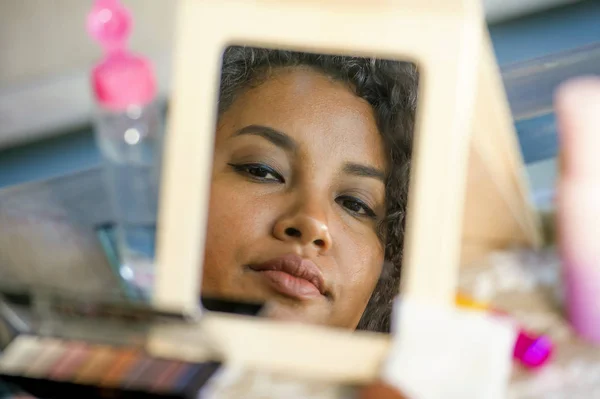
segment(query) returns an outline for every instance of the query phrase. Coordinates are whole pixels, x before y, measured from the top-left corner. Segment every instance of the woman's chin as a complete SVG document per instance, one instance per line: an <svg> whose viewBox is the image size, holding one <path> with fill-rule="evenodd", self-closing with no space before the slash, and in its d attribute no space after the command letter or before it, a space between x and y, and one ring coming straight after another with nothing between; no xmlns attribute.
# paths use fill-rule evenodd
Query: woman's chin
<svg viewBox="0 0 600 399"><path fill-rule="evenodd" d="M328 323L327 319L324 315L322 310L316 309L314 307L290 304L273 301L269 301L264 306L260 314L263 317L268 318L273 320L307 324L318 325L327 325Z"/></svg>

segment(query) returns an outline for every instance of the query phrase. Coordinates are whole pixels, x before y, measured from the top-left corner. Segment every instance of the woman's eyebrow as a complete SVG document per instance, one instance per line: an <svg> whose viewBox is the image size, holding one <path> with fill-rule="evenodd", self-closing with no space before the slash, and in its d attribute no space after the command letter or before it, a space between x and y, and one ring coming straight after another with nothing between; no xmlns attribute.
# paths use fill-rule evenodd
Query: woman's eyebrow
<svg viewBox="0 0 600 399"><path fill-rule="evenodd" d="M259 125L249 125L236 131L232 137L238 137L244 135L255 135L263 138L269 141L273 144L288 151L293 152L296 150L297 146L296 142L288 135L282 132L267 126Z"/></svg>
<svg viewBox="0 0 600 399"><path fill-rule="evenodd" d="M385 173L381 170L377 168L370 166L361 164L353 163L346 163L343 169L344 173L356 176L363 177L367 177L374 178L381 181L384 184L386 179Z"/></svg>

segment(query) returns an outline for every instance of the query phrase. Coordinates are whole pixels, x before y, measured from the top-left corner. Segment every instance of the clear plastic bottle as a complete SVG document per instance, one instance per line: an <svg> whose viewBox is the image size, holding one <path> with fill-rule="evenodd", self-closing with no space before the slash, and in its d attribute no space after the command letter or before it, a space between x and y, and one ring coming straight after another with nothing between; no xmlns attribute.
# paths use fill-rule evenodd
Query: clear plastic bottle
<svg viewBox="0 0 600 399"><path fill-rule="evenodd" d="M92 81L94 92L99 109L95 118L95 138L104 160L106 188L109 192L114 212L120 275L140 298L146 299L150 296L153 283L154 267L154 253L161 158L164 131L162 113L156 101L156 83L151 63L143 57L130 53L126 47L131 25L131 15L117 0L97 0L88 18L88 31L104 48L105 58L93 68Z"/></svg>

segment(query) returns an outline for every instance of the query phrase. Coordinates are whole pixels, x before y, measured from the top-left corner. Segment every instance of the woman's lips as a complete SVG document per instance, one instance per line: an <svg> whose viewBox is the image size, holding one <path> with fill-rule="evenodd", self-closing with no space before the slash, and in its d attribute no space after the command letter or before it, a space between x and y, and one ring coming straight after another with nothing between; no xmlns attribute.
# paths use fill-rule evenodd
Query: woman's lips
<svg viewBox="0 0 600 399"><path fill-rule="evenodd" d="M293 276L285 272L272 270L258 272L263 276L265 281L276 291L287 296L299 299L308 299L313 298L322 295L315 285L304 279Z"/></svg>
<svg viewBox="0 0 600 399"><path fill-rule="evenodd" d="M308 300L325 294L325 286L323 277L320 270L312 261L293 254L272 259L259 265L251 265L250 269L258 273L271 288L284 295L301 300Z"/></svg>

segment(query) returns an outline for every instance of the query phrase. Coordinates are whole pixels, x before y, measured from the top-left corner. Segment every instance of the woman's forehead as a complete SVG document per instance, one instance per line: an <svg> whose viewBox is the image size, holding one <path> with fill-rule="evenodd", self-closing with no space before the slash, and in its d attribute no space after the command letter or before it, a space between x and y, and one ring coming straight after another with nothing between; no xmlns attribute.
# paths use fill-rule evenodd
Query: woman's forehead
<svg viewBox="0 0 600 399"><path fill-rule="evenodd" d="M311 68L287 68L275 71L259 85L243 92L223 115L222 122L231 127L230 132L252 125L262 125L284 132L297 142L299 147L332 155L338 154L371 163L380 168L385 168L383 141L378 129L374 111L369 103L355 94L347 83L334 80L312 69Z"/></svg>

